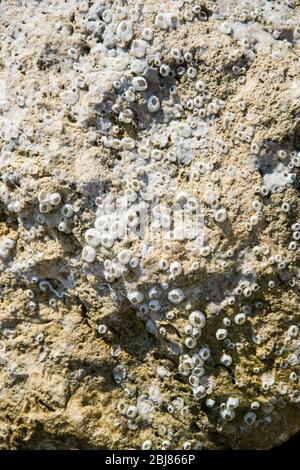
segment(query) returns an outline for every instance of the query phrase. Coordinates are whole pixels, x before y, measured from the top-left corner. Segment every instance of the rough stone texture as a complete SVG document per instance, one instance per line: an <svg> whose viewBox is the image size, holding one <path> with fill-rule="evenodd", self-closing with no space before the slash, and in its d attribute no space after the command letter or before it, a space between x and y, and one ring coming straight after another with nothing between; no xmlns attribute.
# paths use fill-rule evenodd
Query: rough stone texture
<svg viewBox="0 0 300 470"><path fill-rule="evenodd" d="M144 26L153 28L154 36L146 52L148 89L129 104L120 97L131 81L132 40L122 47L107 32L121 21L103 23L101 13L114 4L110 1L7 0L0 4L0 162L1 166L0 203L0 302L0 445L2 449L139 449L145 440L151 440L151 448L268 449L288 439L300 429L300 403L299 372L300 355L299 316L299 249L288 249L293 237L291 226L300 220L299 187L300 132L299 1L205 1L197 3L209 18L201 22L197 13L190 21L187 14L197 2L188 2L128 1L129 18L133 21L134 38L138 38ZM94 225L96 211L95 198L99 196L105 201L132 186L133 177L164 204L172 208L180 190L200 200L204 222L204 245L211 248L207 257L189 240L162 240L120 239L109 249L99 246L95 262L85 263L81 257L85 231ZM192 353L208 344L211 354L200 381L206 389L206 397L196 400L186 377L179 374L180 353L191 353L184 345L184 329L193 310L205 311L206 325ZM140 261L140 267L108 282L102 263L117 256L121 248L129 248ZM143 314L126 299L129 291L137 289L145 294L144 304L150 301L147 293L154 286L159 286L160 311ZM212 98L224 101L215 114L209 115L209 101L204 101L205 117L194 114L188 101L202 94L194 89L197 80L203 80ZM197 73L195 80L178 74L178 66L170 54L173 47L192 53ZM39 191L59 192L63 201L39 223ZM219 205L227 210L227 220L216 223L214 210L202 200L209 187L219 193ZM164 31L153 24L158 9L179 12L179 24ZM228 422L219 413L229 397L240 399L235 418ZM104 140L114 134L115 139L133 138L137 146L132 150L111 148ZM182 273L176 277L158 267L159 259L181 262ZM171 305L166 294L174 287L183 289L187 298L180 305ZM71 204L75 212L63 230L59 230L61 206ZM162 103L159 112L149 114L144 98L156 94ZM260 401L255 423L249 426L243 419L253 401ZM131 419L117 410L120 403L139 407L137 416ZM162 150L160 159L141 157L139 147ZM130 107L135 117L130 123L119 122L120 110ZM169 65L174 74L165 78L160 73L155 58ZM64 91L73 90L78 101L70 106L62 101ZM263 205L257 221L245 226L256 212L252 202L259 200ZM227 328L230 342L216 340L216 329ZM245 324L237 326L232 319L242 310L248 316ZM233 363L226 367L219 360L224 352L232 356ZM115 379L117 365L127 372L120 384ZM121 55L129 64L122 71L116 61ZM114 88L113 82L124 77L121 91ZM109 331L101 337L97 326L105 324ZM178 396L184 400L184 408L172 403ZM164 313L173 310L175 318L167 321ZM167 157L170 150L177 154L174 163ZM221 33L223 23L229 25L229 34ZM207 407L207 398L216 400L213 408ZM271 378L271 385L265 391L261 385ZM289 213L282 210L282 203L290 203ZM10 249L4 247L6 239L14 240ZM263 185L269 191L265 197L260 193ZM178 130L181 121L191 127ZM169 93L172 85L178 86L175 94ZM287 333L294 324L296 334ZM227 113L236 113L231 122ZM224 327L224 317L232 322Z"/></svg>

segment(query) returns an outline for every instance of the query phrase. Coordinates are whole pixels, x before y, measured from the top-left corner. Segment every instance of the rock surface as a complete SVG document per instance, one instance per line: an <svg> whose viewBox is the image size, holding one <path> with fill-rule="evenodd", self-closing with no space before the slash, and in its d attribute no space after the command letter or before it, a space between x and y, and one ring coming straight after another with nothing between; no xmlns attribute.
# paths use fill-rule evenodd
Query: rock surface
<svg viewBox="0 0 300 470"><path fill-rule="evenodd" d="M136 2L35 0L7 1L0 3L0 303L0 448L5 449L268 449L288 439L300 429L299 241L300 230L299 172L300 162L300 7L297 1L150 1Z"/></svg>

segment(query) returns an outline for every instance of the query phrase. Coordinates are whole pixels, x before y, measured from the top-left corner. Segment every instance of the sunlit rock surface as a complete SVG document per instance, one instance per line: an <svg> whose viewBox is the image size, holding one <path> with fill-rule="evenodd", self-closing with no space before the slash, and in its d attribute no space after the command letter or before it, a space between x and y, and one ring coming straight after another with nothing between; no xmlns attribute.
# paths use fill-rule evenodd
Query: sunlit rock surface
<svg viewBox="0 0 300 470"><path fill-rule="evenodd" d="M300 429L299 243L300 239L299 182L300 154L300 9L298 1L138 1L6 0L0 4L0 282L1 286L0 327L0 448L10 449L268 449L288 439Z"/></svg>

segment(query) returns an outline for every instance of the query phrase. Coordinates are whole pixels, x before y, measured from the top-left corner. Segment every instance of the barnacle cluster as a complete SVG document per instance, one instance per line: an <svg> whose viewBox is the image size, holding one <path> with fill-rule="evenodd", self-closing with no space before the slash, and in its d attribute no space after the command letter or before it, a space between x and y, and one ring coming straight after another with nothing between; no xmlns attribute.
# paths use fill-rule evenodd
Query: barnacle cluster
<svg viewBox="0 0 300 470"><path fill-rule="evenodd" d="M7 448L213 449L232 448L271 448L300 429L300 365L299 266L300 220L299 182L300 150L300 8L296 1L176 0L169 1L101 0L8 0L0 5L0 285L0 344L1 412L0 447Z"/></svg>

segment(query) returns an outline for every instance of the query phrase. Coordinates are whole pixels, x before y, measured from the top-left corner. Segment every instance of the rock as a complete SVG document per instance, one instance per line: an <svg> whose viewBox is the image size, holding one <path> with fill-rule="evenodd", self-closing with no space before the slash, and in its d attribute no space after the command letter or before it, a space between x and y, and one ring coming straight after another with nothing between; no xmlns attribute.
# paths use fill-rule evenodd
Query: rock
<svg viewBox="0 0 300 470"><path fill-rule="evenodd" d="M299 246L300 232L299 175L300 161L300 77L299 6L285 2L251 1L158 2L68 1L13 2L9 0L0 5L1 45L0 68L0 282L1 286L0 339L0 448L8 449L269 449L292 437L300 428Z"/></svg>

